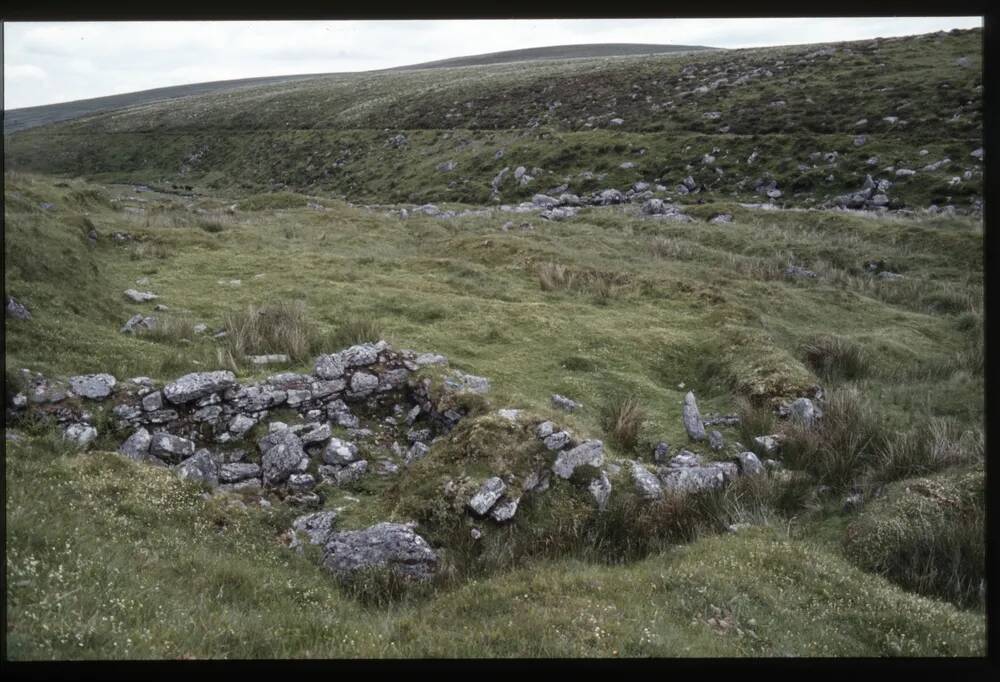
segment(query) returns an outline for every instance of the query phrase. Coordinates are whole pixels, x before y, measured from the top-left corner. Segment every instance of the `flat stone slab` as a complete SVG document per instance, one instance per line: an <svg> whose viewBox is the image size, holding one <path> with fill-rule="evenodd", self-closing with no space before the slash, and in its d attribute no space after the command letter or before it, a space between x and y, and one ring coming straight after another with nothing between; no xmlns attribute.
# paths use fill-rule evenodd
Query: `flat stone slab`
<svg viewBox="0 0 1000 682"><path fill-rule="evenodd" d="M116 378L109 374L93 374L69 377L69 382L71 390L77 395L86 398L96 400L100 400L111 395L113 387L116 385Z"/></svg>

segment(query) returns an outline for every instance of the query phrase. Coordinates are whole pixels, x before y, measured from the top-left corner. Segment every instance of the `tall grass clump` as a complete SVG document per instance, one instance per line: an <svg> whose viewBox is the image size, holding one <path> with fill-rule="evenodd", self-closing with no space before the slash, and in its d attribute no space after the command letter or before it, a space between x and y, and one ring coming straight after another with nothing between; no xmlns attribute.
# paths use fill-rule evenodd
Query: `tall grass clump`
<svg viewBox="0 0 1000 682"><path fill-rule="evenodd" d="M189 315L161 315L156 315L156 321L153 328L139 332L143 337L151 340L169 343L177 343L182 340L192 340L195 335L193 327L195 323Z"/></svg>
<svg viewBox="0 0 1000 682"><path fill-rule="evenodd" d="M859 344L849 339L833 334L815 336L804 344L802 350L808 364L818 376L827 381L836 380L851 380L860 378L868 374L871 368L871 360Z"/></svg>
<svg viewBox="0 0 1000 682"><path fill-rule="evenodd" d="M942 419L922 420L913 431L900 433L887 439L883 447L879 449L873 468L873 477L880 482L888 482L914 476L926 475L959 465L980 464L984 461L985 447L982 430L964 431L952 420Z"/></svg>
<svg viewBox="0 0 1000 682"><path fill-rule="evenodd" d="M536 271L541 289L547 291L570 288L575 280L574 274L566 266L551 262L546 262L538 265Z"/></svg>
<svg viewBox="0 0 1000 682"><path fill-rule="evenodd" d="M634 451L639 441L639 433L646 415L639 398L633 395L626 396L614 396L603 406L601 415L602 425L610 440L624 451Z"/></svg>
<svg viewBox="0 0 1000 682"><path fill-rule="evenodd" d="M329 341L337 348L344 348L359 344L380 341L383 337L383 330L381 325L375 318L356 316L344 319Z"/></svg>
<svg viewBox="0 0 1000 682"><path fill-rule="evenodd" d="M740 418L739 429L742 442L748 447L752 444L755 437L774 433L776 426L776 419L772 410L765 405L755 403L745 397L740 396L737 401Z"/></svg>
<svg viewBox="0 0 1000 682"><path fill-rule="evenodd" d="M240 311L224 314L223 321L225 329L224 346L237 362L244 363L248 355L269 354L287 354L293 362L301 362L309 358L320 337L318 327L308 316L303 302L284 300L260 305L252 305Z"/></svg>
<svg viewBox="0 0 1000 682"><path fill-rule="evenodd" d="M828 399L823 405L823 417L810 426L797 422L790 422L785 426L781 457L789 468L807 471L823 483L839 489L845 488L871 469L887 444L887 432L877 414L856 389L839 389L831 392Z"/></svg>

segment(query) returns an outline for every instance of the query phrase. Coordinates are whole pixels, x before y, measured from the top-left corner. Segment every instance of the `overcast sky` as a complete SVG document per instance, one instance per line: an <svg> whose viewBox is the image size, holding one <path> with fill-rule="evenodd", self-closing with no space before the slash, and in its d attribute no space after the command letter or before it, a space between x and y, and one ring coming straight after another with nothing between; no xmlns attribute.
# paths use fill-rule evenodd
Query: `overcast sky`
<svg viewBox="0 0 1000 682"><path fill-rule="evenodd" d="M190 83L274 75L359 71L504 50L581 43L644 43L698 45L731 48L841 41L904 35L982 26L980 17L928 18L754 19L444 20L374 21L89 22L4 23L4 109L10 109Z"/></svg>

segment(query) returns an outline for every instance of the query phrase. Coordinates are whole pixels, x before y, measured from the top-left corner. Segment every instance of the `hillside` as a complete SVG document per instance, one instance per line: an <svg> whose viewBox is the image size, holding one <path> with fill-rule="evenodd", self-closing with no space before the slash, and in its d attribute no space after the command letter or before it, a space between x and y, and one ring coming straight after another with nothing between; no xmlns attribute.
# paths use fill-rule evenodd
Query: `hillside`
<svg viewBox="0 0 1000 682"><path fill-rule="evenodd" d="M625 43L604 43L600 44L583 44L530 48L458 57L415 64L396 68L391 70L406 70L488 65L515 62L611 57L635 55L647 55L699 51L718 49L700 46L689 46Z"/></svg>
<svg viewBox="0 0 1000 682"><path fill-rule="evenodd" d="M345 74L187 98L54 125L7 137L8 167L162 186L177 183L215 192L301 191L368 203L451 201L471 203L512 202L560 188L581 195L610 187L624 191L642 181L658 196L687 202L711 195L758 203L769 190L778 189L782 206L817 206L860 189L867 175L893 183L889 207L914 209L951 205L964 212L981 204L981 161L970 155L982 146L980 29L922 36L839 44L672 55L572 60L371 74ZM695 196L677 188L688 177Z"/></svg>
<svg viewBox="0 0 1000 682"><path fill-rule="evenodd" d="M986 594L982 172L979 31L823 46L529 62L322 77L178 98L7 135L4 201L6 554L7 650L10 660L441 657L978 657L986 655Z"/></svg>
<svg viewBox="0 0 1000 682"><path fill-rule="evenodd" d="M31 128L117 110L202 94L219 94L238 88L290 82L318 77L314 74L250 78L173 86L54 104L4 110L4 135ZM588 44L526 49L460 57L392 68L384 71L444 68L537 60L606 57L695 51L713 49L700 47L646 44Z"/></svg>

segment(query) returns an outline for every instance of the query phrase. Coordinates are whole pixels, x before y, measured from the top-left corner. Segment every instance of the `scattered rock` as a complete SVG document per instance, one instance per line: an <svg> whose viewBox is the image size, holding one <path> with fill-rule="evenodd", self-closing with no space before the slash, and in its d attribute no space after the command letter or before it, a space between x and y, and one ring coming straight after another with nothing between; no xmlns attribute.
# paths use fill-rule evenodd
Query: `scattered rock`
<svg viewBox="0 0 1000 682"><path fill-rule="evenodd" d="M325 545L333 532L337 517L337 512L328 510L297 517L292 523L292 536L290 547L294 549L302 545L302 538L309 544L318 545Z"/></svg>
<svg viewBox="0 0 1000 682"><path fill-rule="evenodd" d="M128 289L123 293L126 297L135 302L140 303L151 301L159 298L159 296L150 292L141 292L134 289Z"/></svg>
<svg viewBox="0 0 1000 682"><path fill-rule="evenodd" d="M91 442L97 438L98 434L97 430L91 425L84 423L74 423L67 426L63 433L63 438L74 443L78 448L86 448Z"/></svg>
<svg viewBox="0 0 1000 682"><path fill-rule="evenodd" d="M8 295L6 302L6 316L21 320L30 320L32 316L29 310L21 303L16 300L12 297Z"/></svg>
<svg viewBox="0 0 1000 682"><path fill-rule="evenodd" d="M100 400L105 398L112 394L112 389L116 384L115 378L109 374L94 374L70 377L69 382L71 390L79 396L90 399Z"/></svg>
<svg viewBox="0 0 1000 682"><path fill-rule="evenodd" d="M503 480L498 477L492 477L484 482L470 500L467 506L475 513L480 516L485 516L493 506L500 498L506 488Z"/></svg>
<svg viewBox="0 0 1000 682"><path fill-rule="evenodd" d="M122 333L132 334L142 330L150 330L154 328L156 323L156 318L140 314L136 314L129 319L121 329Z"/></svg>
<svg viewBox="0 0 1000 682"><path fill-rule="evenodd" d="M631 462L631 475L636 492L644 499L661 499L663 496L663 489L658 479L643 466L639 462Z"/></svg>
<svg viewBox="0 0 1000 682"><path fill-rule="evenodd" d="M551 397L551 401L553 406L568 412L573 412L582 407L581 404L558 394L553 394Z"/></svg>
<svg viewBox="0 0 1000 682"><path fill-rule="evenodd" d="M152 439L149 432L144 428L139 428L123 442L118 451L135 461L144 461L148 459L150 447Z"/></svg>
<svg viewBox="0 0 1000 682"><path fill-rule="evenodd" d="M570 479L578 466L584 465L599 467L603 464L603 443L599 440L590 440L583 443L574 448L561 452L552 467L554 473L564 479Z"/></svg>
<svg viewBox="0 0 1000 682"><path fill-rule="evenodd" d="M704 427L693 392L688 392L684 398L684 404L682 410L682 417L685 429L690 439L694 441L700 441L705 440L706 436Z"/></svg>
<svg viewBox="0 0 1000 682"><path fill-rule="evenodd" d="M342 578L347 578L357 571L374 568L385 568L402 577L420 580L431 579L438 568L438 557L423 538L414 532L409 524L381 523L363 530L331 533L324 549L323 566Z"/></svg>

